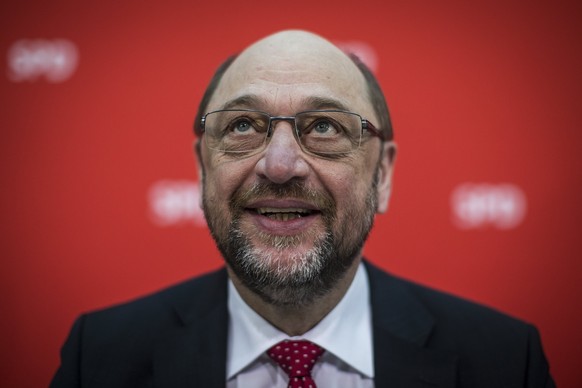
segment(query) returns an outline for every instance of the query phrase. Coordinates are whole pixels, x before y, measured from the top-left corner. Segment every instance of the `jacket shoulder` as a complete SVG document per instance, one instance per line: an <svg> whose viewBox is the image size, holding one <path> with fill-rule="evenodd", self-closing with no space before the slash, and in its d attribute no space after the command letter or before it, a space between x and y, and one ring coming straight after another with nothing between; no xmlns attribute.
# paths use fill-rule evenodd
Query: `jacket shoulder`
<svg viewBox="0 0 582 388"><path fill-rule="evenodd" d="M154 355L160 344L181 331L188 323L194 330L219 312L219 316L226 316L226 293L227 277L225 269L206 274L140 298L111 307L83 314L75 322L61 351L61 365L54 378L51 387L96 386L120 387L124 386L148 386L151 382Z"/></svg>
<svg viewBox="0 0 582 388"><path fill-rule="evenodd" d="M172 321L183 321L195 318L195 315L203 315L218 304L226 302L226 291L227 277L226 270L224 268L198 276L138 298L102 309L83 314L92 322L106 330L107 326L119 327L119 325L125 323L135 325L140 323L152 325L168 323Z"/></svg>
<svg viewBox="0 0 582 388"><path fill-rule="evenodd" d="M421 308L433 317L436 325L440 328L447 326L458 326L469 327L486 325L492 331L503 328L510 330L525 330L530 324L513 317L496 309L477 302L426 286L388 273L372 265L367 264L371 282L371 288L377 293L392 293L410 303L412 299L418 303L411 308ZM392 307L407 309L407 305L397 305Z"/></svg>
<svg viewBox="0 0 582 388"><path fill-rule="evenodd" d="M83 349L87 352L86 357L96 358L119 357L125 352L136 353L133 355L124 355L128 359L139 359L143 355L151 353L155 343L187 323L195 324L216 308L226 308L226 270L219 270L214 272L194 278L131 301L85 314L80 317L75 325L78 329ZM113 356L112 351L119 352Z"/></svg>
<svg viewBox="0 0 582 388"><path fill-rule="evenodd" d="M534 386L553 387L538 331L530 324L501 312L493 308L389 274L367 263L370 280L372 302L375 324L402 339L417 346L457 357L459 378L462 386L480 387L485 386Z"/></svg>

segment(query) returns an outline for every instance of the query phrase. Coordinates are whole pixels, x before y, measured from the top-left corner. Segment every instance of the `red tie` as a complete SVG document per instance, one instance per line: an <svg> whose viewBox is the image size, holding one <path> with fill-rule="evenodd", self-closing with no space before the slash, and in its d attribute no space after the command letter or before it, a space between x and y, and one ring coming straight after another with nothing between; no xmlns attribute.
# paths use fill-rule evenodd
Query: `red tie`
<svg viewBox="0 0 582 388"><path fill-rule="evenodd" d="M311 371L317 359L324 353L324 349L309 341L303 340L296 341L286 340L277 344L268 350L267 353L289 376L289 381L288 388L316 388L316 385L311 376Z"/></svg>

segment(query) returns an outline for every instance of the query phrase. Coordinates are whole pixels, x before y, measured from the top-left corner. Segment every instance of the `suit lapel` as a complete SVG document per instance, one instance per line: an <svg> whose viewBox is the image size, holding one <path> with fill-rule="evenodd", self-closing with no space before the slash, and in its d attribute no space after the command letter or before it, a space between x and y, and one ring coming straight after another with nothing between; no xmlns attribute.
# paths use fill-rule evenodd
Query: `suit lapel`
<svg viewBox="0 0 582 388"><path fill-rule="evenodd" d="M431 387L454 388L456 379L457 359L455 355L430 349L425 347L435 323L432 316L421 303L401 281L388 275L366 262L366 267L369 275L373 318L375 381L376 388L423 388ZM174 310L177 321L175 328L155 347L153 363L154 382L156 387L194 387L203 386L216 387L225 386L228 315L226 303L227 275L224 269L201 279L178 295L168 299Z"/></svg>
<svg viewBox="0 0 582 388"><path fill-rule="evenodd" d="M366 262L366 267L369 273L373 322L375 378L375 384L376 388L389 387L393 388L404 387L408 388L435 387L450 388L455 387L457 363L457 359L455 355L426 348L426 344L435 324L433 317L420 302L401 281L390 276Z"/></svg>
<svg viewBox="0 0 582 388"><path fill-rule="evenodd" d="M226 357L228 317L226 302L226 295L227 283L226 271L222 270L203 280L205 283L185 292L183 298L173 298L171 302L178 318L178 324L172 332L157 344L154 354L153 368L155 387L216 387L225 386L226 367L225 363Z"/></svg>

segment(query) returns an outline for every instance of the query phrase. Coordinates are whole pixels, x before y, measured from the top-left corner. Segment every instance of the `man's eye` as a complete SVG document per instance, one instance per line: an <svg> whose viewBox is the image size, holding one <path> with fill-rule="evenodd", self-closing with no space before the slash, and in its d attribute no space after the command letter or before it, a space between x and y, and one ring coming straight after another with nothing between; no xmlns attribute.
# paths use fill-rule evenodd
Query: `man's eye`
<svg viewBox="0 0 582 388"><path fill-rule="evenodd" d="M312 126L312 132L313 134L322 135L334 135L338 133L338 129L336 127L333 123L333 122L326 120L322 120L315 122Z"/></svg>
<svg viewBox="0 0 582 388"><path fill-rule="evenodd" d="M248 131L253 128L253 127L251 123L248 119L239 119L232 124L232 131L237 132L243 133Z"/></svg>

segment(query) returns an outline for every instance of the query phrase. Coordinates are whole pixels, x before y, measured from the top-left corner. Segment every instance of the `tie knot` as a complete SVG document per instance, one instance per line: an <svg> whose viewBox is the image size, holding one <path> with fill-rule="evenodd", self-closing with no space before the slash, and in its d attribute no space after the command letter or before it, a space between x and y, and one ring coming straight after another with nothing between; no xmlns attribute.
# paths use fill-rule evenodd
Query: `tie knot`
<svg viewBox="0 0 582 388"><path fill-rule="evenodd" d="M307 377L311 378L310 373L317 359L324 353L324 349L309 341L303 340L293 341L289 340L285 340L271 347L267 352L270 358L274 360L291 378L296 378Z"/></svg>

